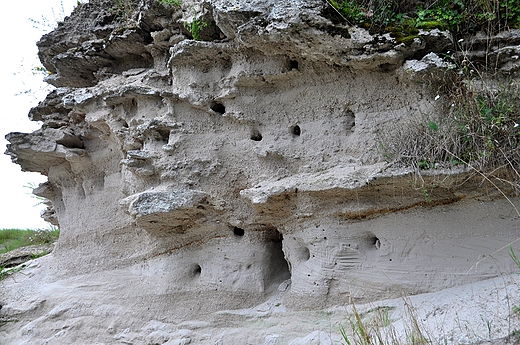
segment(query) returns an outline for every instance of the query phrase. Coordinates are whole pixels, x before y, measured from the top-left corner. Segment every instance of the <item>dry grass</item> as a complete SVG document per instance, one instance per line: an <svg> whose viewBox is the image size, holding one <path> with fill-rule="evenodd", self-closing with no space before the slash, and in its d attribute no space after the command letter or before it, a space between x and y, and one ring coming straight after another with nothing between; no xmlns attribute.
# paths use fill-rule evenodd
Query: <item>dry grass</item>
<svg viewBox="0 0 520 345"><path fill-rule="evenodd" d="M359 313L354 302L351 300L352 316L349 322L349 331L340 326L340 333L346 345L401 345L405 344L416 345L424 345L432 342L423 328L409 299L405 297L403 300L406 310L406 316L404 334L402 334L394 327L393 322L390 318L390 311L394 307L376 307L362 314Z"/></svg>
<svg viewBox="0 0 520 345"><path fill-rule="evenodd" d="M502 185L501 189L506 193L518 195L520 191L520 98L520 87L517 81L495 76L478 75L474 76L456 75L442 92L439 101L439 110L436 115L424 114L417 114L411 117L405 125L401 124L396 125L381 136L380 141L383 155L389 160L402 164L415 167L417 171L441 168L452 168L462 166L479 175L492 184Z"/></svg>

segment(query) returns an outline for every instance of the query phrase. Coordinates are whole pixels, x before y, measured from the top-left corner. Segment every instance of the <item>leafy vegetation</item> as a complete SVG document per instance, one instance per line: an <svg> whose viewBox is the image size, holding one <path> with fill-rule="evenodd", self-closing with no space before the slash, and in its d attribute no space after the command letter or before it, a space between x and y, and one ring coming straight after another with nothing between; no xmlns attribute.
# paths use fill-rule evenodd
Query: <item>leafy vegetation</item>
<svg viewBox="0 0 520 345"><path fill-rule="evenodd" d="M415 23L418 28L431 29L435 28L455 30L457 31L463 21L465 5L462 0L441 0L434 5L426 9L421 7L417 10Z"/></svg>
<svg viewBox="0 0 520 345"><path fill-rule="evenodd" d="M206 21L196 12L194 10L194 15L192 21L190 22L186 22L184 23L184 27L189 31L192 36L193 40L199 40L201 39L200 35L202 30L208 25Z"/></svg>
<svg viewBox="0 0 520 345"><path fill-rule="evenodd" d="M480 166L488 166L497 167L503 165L514 167L520 167L520 101L518 97L519 87L514 83L507 80L504 84L498 85L497 89L491 89L471 84L464 88L457 90L454 95L457 100L456 106L452 113L455 124L458 130L458 139L457 156L467 162L478 162Z"/></svg>
<svg viewBox="0 0 520 345"><path fill-rule="evenodd" d="M2 254L15 249L26 246L40 244L46 244L55 242L59 236L59 229L55 227L47 230L33 230L11 229L6 229L0 230L0 254Z"/></svg>
<svg viewBox="0 0 520 345"><path fill-rule="evenodd" d="M157 1L166 5L180 6L182 4L181 0L157 0Z"/></svg>
<svg viewBox="0 0 520 345"><path fill-rule="evenodd" d="M477 32L483 29L492 32L502 29L520 27L520 3L516 0L491 1L485 0L427 0L414 7L412 2L405 0L326 0L350 25L359 25L366 28L372 33L390 33L397 38L406 41L411 41L413 36L417 34L418 29L436 29L449 30L458 35Z"/></svg>

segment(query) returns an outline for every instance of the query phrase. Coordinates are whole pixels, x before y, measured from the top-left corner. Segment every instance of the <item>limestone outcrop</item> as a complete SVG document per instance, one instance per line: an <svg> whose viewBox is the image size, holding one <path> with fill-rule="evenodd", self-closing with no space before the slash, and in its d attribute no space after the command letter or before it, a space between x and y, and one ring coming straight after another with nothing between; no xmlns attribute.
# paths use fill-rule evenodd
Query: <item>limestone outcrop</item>
<svg viewBox="0 0 520 345"><path fill-rule="evenodd" d="M20 321L0 327L9 344L83 343L182 344L246 344L229 328L238 327L240 311L257 305L257 315L324 308L348 304L350 298L358 303L438 291L494 278L514 269L507 250L498 250L520 237L518 199L501 200L500 190L511 191L506 182L491 183L468 168L423 170L391 163L380 148L397 128L406 128L412 120L441 117L446 106L439 102L439 88L453 64L438 57L455 43L449 33L438 30L421 31L411 44L398 43L391 35L371 35L367 30L336 20L327 1L183 1L181 6L166 5L156 0L141 0L128 11L107 0L93 0L79 6L56 30L44 36L38 44L40 60L51 73L47 81L57 87L29 115L43 124L35 133L10 133L7 152L22 169L46 174L49 180L35 191L53 204L44 217L61 228L60 238L51 256L40 258L38 267L16 292L10 280L0 300L2 319ZM502 34L508 48L498 43L492 47L494 66L513 75L520 67L516 54L520 41L517 30ZM251 344L316 344L321 334L300 337L251 332ZM187 27L198 18L205 20L198 41ZM477 37L472 43L477 47L484 42Z"/></svg>

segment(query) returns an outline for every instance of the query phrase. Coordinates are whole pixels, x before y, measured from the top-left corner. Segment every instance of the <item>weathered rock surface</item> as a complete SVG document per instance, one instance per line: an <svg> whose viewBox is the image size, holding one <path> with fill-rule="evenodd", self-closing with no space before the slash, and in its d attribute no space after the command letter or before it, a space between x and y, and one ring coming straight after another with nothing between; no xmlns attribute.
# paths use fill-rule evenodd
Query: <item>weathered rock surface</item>
<svg viewBox="0 0 520 345"><path fill-rule="evenodd" d="M466 170L419 173L389 164L379 149L385 133L425 114L438 117L443 108L430 85L441 82L448 65L436 55L452 46L451 35L436 30L422 33L411 45L397 44L390 35L372 36L366 30L331 21L326 1L209 1L202 4L184 0L182 7L166 6L154 0L142 0L126 21L117 21L111 0L95 1L82 5L54 31L39 41L40 59L51 74L48 81L58 87L29 114L33 120L43 121L42 129L30 134L10 133L7 153L25 170L42 172L49 180L35 192L53 202L45 217L61 227L60 239L52 255L39 260L26 276L2 282L1 320L19 320L1 325L0 334L7 344L63 343L202 344L326 344L339 340L339 323L344 321L344 307L351 297L358 303L443 290L492 279L515 269L505 247L520 237L519 215L490 183ZM194 11L201 14L208 24L199 41L192 40L182 23L193 21ZM450 297L445 311L450 318L462 304ZM504 60L497 50L497 63L514 72L514 58ZM470 331L454 331L446 343L459 344L459 335ZM309 328L304 320L321 314L318 326ZM496 296L513 294L505 287L496 289ZM262 321L282 324L274 330ZM422 186L439 186L425 194ZM505 326L495 337L508 335ZM496 309L502 316L509 308ZM467 302L468 295L455 293Z"/></svg>
<svg viewBox="0 0 520 345"><path fill-rule="evenodd" d="M8 268L13 267L31 260L31 259L45 255L51 253L54 247L54 244L43 244L41 245L35 245L27 246L15 249L10 251L6 253L0 254L0 266L3 270L3 268Z"/></svg>

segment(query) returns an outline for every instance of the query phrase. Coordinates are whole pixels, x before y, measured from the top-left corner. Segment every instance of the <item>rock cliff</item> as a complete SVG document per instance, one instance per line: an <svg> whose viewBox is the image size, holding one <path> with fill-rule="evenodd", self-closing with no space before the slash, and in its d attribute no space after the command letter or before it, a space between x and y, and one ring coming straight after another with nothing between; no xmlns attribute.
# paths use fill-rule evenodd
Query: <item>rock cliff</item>
<svg viewBox="0 0 520 345"><path fill-rule="evenodd" d="M439 58L457 43L447 30L421 31L411 44L400 43L389 34L374 34L339 20L327 1L184 1L179 7L154 0L128 1L128 7L106 0L93 0L80 6L56 29L38 42L40 60L50 73L47 82L57 87L29 114L32 120L42 122L42 128L34 133L10 133L7 153L25 170L41 172L49 179L34 192L51 201L44 218L61 229L57 248L17 281L4 280L0 316L5 320L19 320L0 327L0 332L9 344L79 344L92 343L174 344L298 344L323 343L323 325L307 328L302 320L342 305L434 292L498 277L515 269L506 247L520 237L518 198L503 199L500 191L511 192L511 186L501 180L490 181L467 166L424 170L390 161L382 147L417 133L416 121L442 118L447 106L441 99L453 62ZM520 33L514 30L497 35L486 56L498 71L514 76L520 65L514 57L520 48ZM279 314L286 324L284 330L268 331L261 318ZM478 50L483 41L477 35L473 42L472 56L455 56L455 61L479 58ZM328 325L336 328L337 314ZM249 331L237 331L247 323Z"/></svg>

